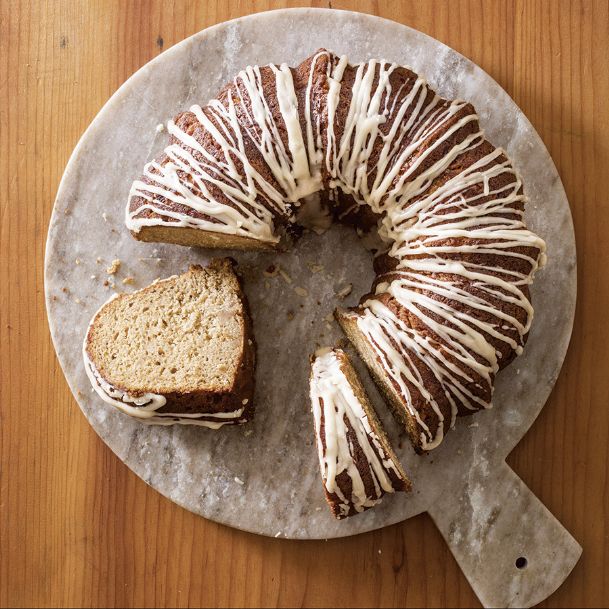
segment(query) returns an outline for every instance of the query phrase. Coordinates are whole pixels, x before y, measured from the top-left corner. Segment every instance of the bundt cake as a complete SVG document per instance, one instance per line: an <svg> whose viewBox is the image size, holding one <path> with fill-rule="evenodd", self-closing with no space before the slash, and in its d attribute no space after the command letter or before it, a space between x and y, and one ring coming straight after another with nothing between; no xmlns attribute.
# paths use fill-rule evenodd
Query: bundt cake
<svg viewBox="0 0 609 609"><path fill-rule="evenodd" d="M327 501L334 516L339 519L354 515L377 505L385 494L400 491L410 491L411 485L399 462L354 370L346 354L341 350L324 349L317 352L311 366L310 392L320 466Z"/></svg>
<svg viewBox="0 0 609 609"><path fill-rule="evenodd" d="M298 211L315 199L338 221L351 223L364 230L376 226L384 246L375 259L377 277L370 292L355 309L337 312L338 320L366 362L419 452L436 448L457 416L490 407L495 374L523 350L533 316L528 287L536 270L545 263L545 242L527 229L524 220L525 199L521 181L505 152L484 139L474 108L464 101L443 99L415 72L390 62L373 60L355 65L329 51L320 50L296 68L272 65L245 68L205 107L194 106L169 123L170 141L162 156L146 165L143 176L132 185L126 212L126 224L136 239L213 247L274 249L297 221Z"/></svg>
<svg viewBox="0 0 609 609"><path fill-rule="evenodd" d="M227 424L244 423L253 417L254 363L255 353L247 307L231 259L217 259L206 268L194 265L184 274L155 282L142 290L113 297L94 315L82 346L86 372L95 390L103 400L125 413L149 423L168 425L175 423L197 425L216 429Z"/></svg>

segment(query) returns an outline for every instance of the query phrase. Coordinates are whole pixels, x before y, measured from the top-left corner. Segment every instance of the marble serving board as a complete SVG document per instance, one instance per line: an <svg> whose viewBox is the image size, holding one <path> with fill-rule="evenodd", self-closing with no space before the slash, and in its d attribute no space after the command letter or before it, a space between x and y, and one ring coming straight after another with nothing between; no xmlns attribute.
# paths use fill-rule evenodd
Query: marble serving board
<svg viewBox="0 0 609 609"><path fill-rule="evenodd" d="M318 9L293 9L258 14L209 28L166 51L132 76L111 98L83 136L66 168L50 224L46 256L46 292L49 321L57 354L74 395L93 428L128 467L158 491L185 508L226 525L269 536L304 539L333 538L370 531L428 511L440 529L481 601L487 606L527 606L542 600L561 584L580 556L581 548L505 464L505 458L533 422L545 402L561 368L571 333L576 293L576 263L573 227L565 192L548 153L533 127L503 89L479 67L438 41L397 23L356 13ZM524 354L498 377L493 409L459 421L442 446L430 455L418 458L403 438L366 375L366 384L414 485L413 494L388 497L381 506L347 521L336 522L324 504L308 402L308 357L317 347L341 340L341 332L329 316L336 305L352 305L369 289L373 275L370 257L352 231L337 226L322 235L308 234L287 254L231 253L238 261L251 307L258 345L256 417L252 424L213 431L190 426L156 427L144 425L112 409L92 393L81 360L81 344L90 317L114 291L132 291L158 278L183 271L192 263L204 263L217 252L136 242L123 226L124 208L131 182L166 143L167 135L160 125L194 103L203 104L244 65L286 62L294 65L320 47L327 47L356 61L376 57L407 65L425 76L444 97L469 99L476 107L489 139L506 149L523 176L529 201L527 212L528 225L547 240L549 261L531 289L537 315ZM115 258L123 261L117 274L110 276L105 270ZM270 276L264 270L278 264L285 273ZM342 299L337 295L352 284L352 292Z"/></svg>

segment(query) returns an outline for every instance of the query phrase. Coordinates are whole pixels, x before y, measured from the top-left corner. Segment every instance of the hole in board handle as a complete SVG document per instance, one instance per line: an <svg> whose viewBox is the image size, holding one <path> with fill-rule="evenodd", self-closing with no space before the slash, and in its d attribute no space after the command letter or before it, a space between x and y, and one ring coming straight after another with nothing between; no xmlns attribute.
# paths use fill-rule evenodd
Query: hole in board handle
<svg viewBox="0 0 609 609"><path fill-rule="evenodd" d="M526 568L528 564L528 560L526 558L521 556L522 557L517 558L515 565L517 569L522 570Z"/></svg>

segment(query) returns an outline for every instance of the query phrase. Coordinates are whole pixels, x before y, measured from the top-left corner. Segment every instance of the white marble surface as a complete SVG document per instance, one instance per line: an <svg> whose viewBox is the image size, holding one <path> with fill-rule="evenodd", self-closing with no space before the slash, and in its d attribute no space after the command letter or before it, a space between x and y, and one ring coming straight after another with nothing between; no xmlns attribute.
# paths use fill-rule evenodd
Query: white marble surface
<svg viewBox="0 0 609 609"><path fill-rule="evenodd" d="M480 508L470 498L490 492L505 458L532 423L543 406L560 371L571 333L576 293L576 259L572 221L564 190L547 150L524 115L498 84L473 63L434 39L394 22L354 13L316 9L299 9L258 14L210 28L171 48L138 71L113 96L87 130L67 166L50 223L46 262L46 295L51 331L60 362L77 400L89 422L115 453L151 486L185 508L222 523L261 534L302 539L343 537L388 525L429 510L453 548L471 542L471 520ZM354 304L369 287L373 275L369 257L351 231L337 226L321 237L308 234L294 250L285 254L233 254L244 273L259 345L256 395L257 415L252 425L215 431L182 427L149 428L109 408L91 392L80 358L81 342L90 316L114 290L103 285L106 267L115 257L124 261L116 279L118 289L130 290L209 258L209 252L167 245L143 244L132 239L123 225L124 207L131 182L166 143L166 134L155 127L194 103L204 104L236 71L249 64L279 62L295 64L323 45L356 61L376 56L408 65L425 76L443 96L464 98L475 104L489 139L505 148L521 172L530 201L526 212L529 226L547 240L549 264L537 277L532 292L536 315L525 353L498 377L493 410L460 421L441 447L428 457L416 457L405 440L398 452L415 485L414 493L387 498L379 508L338 523L325 507L318 469L307 396L308 354L319 344L327 344L341 336L335 323L329 330L324 319L339 302L334 291L353 282L354 292L341 304ZM398 444L398 429L368 381L391 437ZM271 263L280 264L292 278L292 285L280 277L268 278L262 273ZM565 577L579 553L569 536L567 557L560 573ZM484 544L473 545L463 553L483 553ZM313 274L306 262L324 265L324 270ZM121 279L133 275L136 285L122 286ZM308 290L305 299L294 292L295 285ZM509 502L499 507L509 517ZM515 596L522 605L529 597Z"/></svg>

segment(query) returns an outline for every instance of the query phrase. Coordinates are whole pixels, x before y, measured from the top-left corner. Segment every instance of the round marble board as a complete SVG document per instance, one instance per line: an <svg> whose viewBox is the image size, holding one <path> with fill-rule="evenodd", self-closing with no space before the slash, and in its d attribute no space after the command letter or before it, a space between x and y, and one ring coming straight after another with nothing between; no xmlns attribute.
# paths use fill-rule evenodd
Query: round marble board
<svg viewBox="0 0 609 609"><path fill-rule="evenodd" d="M485 472L503 460L534 421L545 402L558 375L569 342L576 295L576 269L574 235L569 206L554 165L538 134L504 90L479 67L438 41L397 23L356 13L318 9L294 9L257 14L209 28L171 48L139 70L110 99L83 136L66 168L50 224L46 255L46 291L48 314L55 348L72 391L89 422L113 451L148 484L181 506L215 521L264 535L306 539L346 536L393 524L430 509L439 498L457 494L474 471L483 483ZM532 290L536 316L525 353L497 378L493 409L459 421L441 447L428 456L417 457L399 431L371 383L363 377L414 486L413 494L387 497L378 508L337 523L324 504L308 398L308 357L318 346L334 344L342 336L338 326L326 320L336 305L352 305L369 289L373 276L371 260L353 231L336 226L322 236L307 234L288 254L231 253L239 262L252 312L258 345L256 416L252 424L213 431L189 426L148 427L110 408L91 391L81 360L82 339L92 314L115 291L103 281L112 280L117 290L130 291L224 253L136 242L122 224L130 183L166 144L167 134L156 127L195 103L204 104L244 66L271 62L295 65L321 46L348 55L351 61L382 58L409 66L424 76L445 97L466 99L475 105L489 140L505 148L522 174L529 201L526 214L528 225L547 241L549 265L538 274ZM272 263L281 265L292 281L262 273ZM122 261L119 274L109 277L105 270L116 257ZM354 290L342 301L335 294L350 283ZM306 298L296 293L295 287L306 288ZM126 277L134 277L134 284L122 284Z"/></svg>

